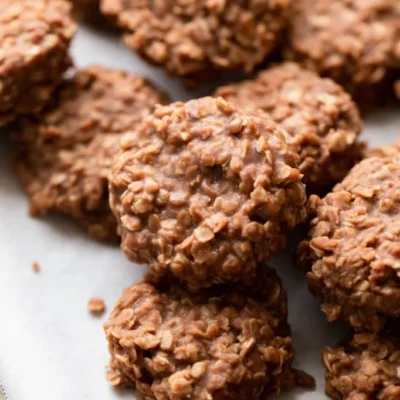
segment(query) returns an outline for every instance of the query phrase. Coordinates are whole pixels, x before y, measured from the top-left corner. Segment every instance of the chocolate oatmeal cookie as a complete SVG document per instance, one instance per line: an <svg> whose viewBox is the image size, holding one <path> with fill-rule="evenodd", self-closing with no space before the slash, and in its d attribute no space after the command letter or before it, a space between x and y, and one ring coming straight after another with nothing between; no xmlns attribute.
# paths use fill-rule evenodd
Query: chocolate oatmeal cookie
<svg viewBox="0 0 400 400"><path fill-rule="evenodd" d="M340 347L328 347L323 354L323 362L326 369L326 394L336 400L398 400L400 396L400 378L399 374L400 368L400 327L398 322L394 322L382 333L378 335L373 333L356 333L351 341Z"/></svg>
<svg viewBox="0 0 400 400"><path fill-rule="evenodd" d="M138 399L147 399L250 400L264 400L267 395L277 393L298 383L312 385L313 380L300 375L291 369L294 353L287 320L287 303L286 294L279 279L272 269L263 268L259 277L248 286L238 284L214 286L193 295L176 282L168 285L155 286L147 281L142 281L125 290L121 299L117 302L109 320L104 326L111 356L109 380L112 385L130 385L136 387Z"/></svg>
<svg viewBox="0 0 400 400"><path fill-rule="evenodd" d="M287 133L262 114L253 114L239 111L231 104L220 98L206 98L160 107L137 128L123 138L121 152L114 163L110 180L111 206L121 225L122 247L128 258L134 262L148 264L151 276L156 279L170 273L187 282L192 290L218 283L254 277L256 263L270 259L285 246L287 232L305 217L305 188L301 181L302 176L297 168L299 159L294 149L286 143Z"/></svg>
<svg viewBox="0 0 400 400"><path fill-rule="evenodd" d="M261 109L291 135L291 141L300 148L300 171L303 175L308 191L313 192L331 188L334 184L342 180L353 165L362 158L362 145L356 141L362 129L362 124L358 109L349 96L342 88L329 79L323 79L314 73L302 69L299 65L292 63L283 63L260 73L255 79L226 86L218 89L215 94L248 110Z"/></svg>
<svg viewBox="0 0 400 400"><path fill-rule="evenodd" d="M302 263L311 270L307 275L311 291L323 302L322 308L330 320L341 318L348 320L357 329L379 331L387 317L400 317L400 282L399 278L400 264L400 154L390 156L367 158L357 165L342 182L335 187L333 191L324 198L312 197L309 204L316 218L312 220L309 240L300 244L299 253Z"/></svg>
<svg viewBox="0 0 400 400"><path fill-rule="evenodd" d="M100 15L100 0L68 0L72 3L74 11L80 18L86 19L90 21L91 19Z"/></svg>
<svg viewBox="0 0 400 400"><path fill-rule="evenodd" d="M70 16L70 5L62 0L0 0L0 127L11 121L18 115L38 113L49 100L56 86L62 79L63 72L71 65L68 53L70 42L74 35L76 27Z"/></svg>
<svg viewBox="0 0 400 400"><path fill-rule="evenodd" d="M16 142L17 150L15 165L22 184L30 199L31 215L43 215L50 211L56 211L70 215L93 236L100 239L117 240L116 223L108 204L108 186L107 179L113 158L118 151L121 134L132 129L147 115L151 112L156 104L167 102L166 96L141 77L110 69L95 66L75 72L71 78L64 80L57 92L52 105L48 107L36 117L25 118L20 121L13 136Z"/></svg>
<svg viewBox="0 0 400 400"><path fill-rule="evenodd" d="M345 85L347 89L354 90L358 87L366 85L375 85L383 82L390 66L400 66L400 9L398 0L297 0L292 3L288 41L287 57L300 63L324 76L328 76Z"/></svg>
<svg viewBox="0 0 400 400"><path fill-rule="evenodd" d="M118 24L125 31L124 42L153 64L162 65L171 75L188 76L206 71L210 69L239 70L250 72L268 56L275 47L281 32L287 21L288 6L291 0L202 0L193 1L179 0L169 1L102 0L102 11Z"/></svg>

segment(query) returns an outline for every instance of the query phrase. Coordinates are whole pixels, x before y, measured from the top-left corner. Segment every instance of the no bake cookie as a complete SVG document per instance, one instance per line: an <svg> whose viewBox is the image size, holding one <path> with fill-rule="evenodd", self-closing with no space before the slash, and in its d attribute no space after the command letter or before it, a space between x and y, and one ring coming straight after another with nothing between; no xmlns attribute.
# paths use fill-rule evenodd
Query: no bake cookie
<svg viewBox="0 0 400 400"><path fill-rule="evenodd" d="M345 85L348 90L354 90L363 86L378 85L383 82L391 67L400 67L400 9L398 0L297 0L292 3L286 56L290 59L295 60L324 76L328 76Z"/></svg>
<svg viewBox="0 0 400 400"><path fill-rule="evenodd" d="M326 371L326 392L332 399L339 400L396 400L400 398L400 379L399 375L400 365L400 353L399 326L398 322L391 322L382 334L366 333L358 333L347 343L338 347L328 347L323 354L323 361Z"/></svg>
<svg viewBox="0 0 400 400"><path fill-rule="evenodd" d="M323 200L315 196L310 199L310 208L315 217L312 221L309 240L300 244L299 253L302 264L310 270L307 275L310 289L323 303L322 307L330 321L342 318L349 321L358 330L380 331L388 317L400 317L400 282L399 278L400 262L400 154L392 154L391 156L367 158L353 168L344 181L336 186Z"/></svg>
<svg viewBox="0 0 400 400"><path fill-rule="evenodd" d="M254 277L256 264L271 258L285 246L288 231L305 218L305 187L301 181L302 176L297 168L299 159L294 148L286 143L287 133L262 114L254 114L238 111L235 106L220 98L206 98L160 107L139 126L122 139L122 150L114 163L110 180L110 204L120 224L123 250L129 259L138 263L149 264L150 275L156 280L170 273L187 282L192 290L217 283Z"/></svg>
<svg viewBox="0 0 400 400"><path fill-rule="evenodd" d="M255 79L225 86L218 89L215 94L247 110L261 109L290 134L291 143L299 147L300 163L299 168L304 177L308 192L319 191L330 188L336 183L342 180L353 165L361 159L363 146L357 140L362 128L362 124L358 109L344 89L329 79L324 79L294 63L283 63L260 73Z"/></svg>
<svg viewBox="0 0 400 400"><path fill-rule="evenodd" d="M192 1L182 0L170 1L102 0L102 11L125 31L124 42L153 64L162 65L171 75L188 76L201 73L212 69L253 71L275 48L281 33L287 22L288 6L291 0L202 0Z"/></svg>
<svg viewBox="0 0 400 400"><path fill-rule="evenodd" d="M36 117L25 118L20 121L13 135L17 149L15 164L21 182L30 200L30 210L32 215L41 215L54 211L70 215L95 238L117 241L117 224L108 204L108 186L107 179L113 158L119 152L119 144L122 133L134 129L141 120L151 112L157 103L167 103L167 97L143 78L120 71L93 66L75 72L71 78L66 78L57 91L52 104Z"/></svg>
<svg viewBox="0 0 400 400"><path fill-rule="evenodd" d="M283 389L299 384L309 386L313 384L312 378L291 369L294 353L287 319L287 303L286 294L279 279L271 269L263 268L262 273L249 287L238 284L215 286L195 294L191 293L175 282L165 285L157 286L147 281L140 282L126 289L116 304L109 320L104 326L111 356L109 380L112 385L129 385L136 387L136 396L141 399L154 399L243 400L264 400L267 395L279 393Z"/></svg>

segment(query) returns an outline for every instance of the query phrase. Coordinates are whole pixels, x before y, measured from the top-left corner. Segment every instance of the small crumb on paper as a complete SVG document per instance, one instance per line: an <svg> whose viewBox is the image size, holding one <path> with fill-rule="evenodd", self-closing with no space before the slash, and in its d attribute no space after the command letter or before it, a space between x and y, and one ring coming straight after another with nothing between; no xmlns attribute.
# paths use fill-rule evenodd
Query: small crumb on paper
<svg viewBox="0 0 400 400"><path fill-rule="evenodd" d="M33 272L35 273L39 273L40 271L40 265L36 260L32 265Z"/></svg>
<svg viewBox="0 0 400 400"><path fill-rule="evenodd" d="M101 298L97 298L93 297L89 299L88 306L89 311L94 314L100 314L104 312L105 308L105 303L103 299Z"/></svg>

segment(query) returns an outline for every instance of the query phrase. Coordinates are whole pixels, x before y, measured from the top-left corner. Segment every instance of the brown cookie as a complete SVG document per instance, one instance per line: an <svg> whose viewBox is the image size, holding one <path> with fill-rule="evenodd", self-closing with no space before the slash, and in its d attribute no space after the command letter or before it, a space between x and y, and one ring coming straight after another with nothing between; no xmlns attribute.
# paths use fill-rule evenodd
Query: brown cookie
<svg viewBox="0 0 400 400"><path fill-rule="evenodd" d="M121 152L115 161L110 178L110 204L121 226L122 248L129 259L135 262L149 264L150 274L155 280L170 273L187 282L192 290L218 283L253 278L257 263L271 258L285 246L287 232L305 217L305 190L298 167L299 159L293 148L286 143L287 133L279 128L274 122L256 114L239 111L231 104L220 98L206 98L157 108L137 129L123 138Z"/></svg>
<svg viewBox="0 0 400 400"><path fill-rule="evenodd" d="M300 244L299 253L302 262L310 272L307 275L311 291L323 302L322 308L330 321L342 318L349 321L358 330L380 331L387 317L400 317L400 283L399 279L400 257L400 153L391 156L367 158L354 167L342 183L337 185L332 192L322 199L315 196L310 201L314 215L308 240Z"/></svg>
<svg viewBox="0 0 400 400"><path fill-rule="evenodd" d="M326 371L325 375L326 381L326 394L336 400L398 400L400 396L400 380L399 376L400 364L400 345L399 326L398 322L393 322L381 334L367 333L356 333L351 341L340 347L328 347L323 354L323 361Z"/></svg>
<svg viewBox="0 0 400 400"><path fill-rule="evenodd" d="M171 75L188 76L213 69L253 71L273 50L287 21L287 13L290 0L202 0L192 1L182 0L170 1L102 0L102 11L119 25L125 33L124 42L153 64L162 65Z"/></svg>
<svg viewBox="0 0 400 400"><path fill-rule="evenodd" d="M342 180L353 165L362 158L363 145L356 140L362 130L362 123L357 107L346 92L339 86L329 79L323 79L314 73L303 69L299 65L292 63L283 63L260 73L255 79L221 87L216 91L216 95L224 98L247 110L262 110L290 134L292 143L300 148L300 164L299 168L304 177L308 192L319 192L325 189L329 189L336 183Z"/></svg>
<svg viewBox="0 0 400 400"><path fill-rule="evenodd" d="M5 125L19 115L38 113L49 100L57 84L61 81L64 71L70 66L71 62L68 54L70 42L75 34L76 27L71 17L69 4L63 0L0 0L0 126Z"/></svg>
<svg viewBox="0 0 400 400"><path fill-rule="evenodd" d="M111 356L109 380L112 385L129 385L136 388L136 396L141 399L250 400L264 400L267 395L277 393L298 383L298 373L291 369L294 353L287 320L287 303L286 294L275 271L264 267L259 277L249 286L239 285L218 285L195 294L190 293L174 281L166 285L156 286L147 281L140 282L125 290L122 297L117 302L109 320L104 326ZM313 380L300 375L301 384L312 385Z"/></svg>
<svg viewBox="0 0 400 400"><path fill-rule="evenodd" d="M297 61L324 76L330 77L345 85L346 89L355 91L361 87L382 84L391 66L400 66L400 10L398 0L302 0L292 2L287 49L286 55L289 59Z"/></svg>
<svg viewBox="0 0 400 400"><path fill-rule="evenodd" d="M22 184L30 199L31 215L43 215L50 211L55 211L70 215L95 238L117 241L116 223L108 204L108 189L107 178L113 158L118 153L121 134L132 129L147 115L151 112L156 104L167 102L167 97L148 83L144 78L119 71L100 67L90 67L84 70L78 71L70 78L65 79L55 95L53 104L36 117L21 119L13 135L17 148L17 153L15 165Z"/></svg>

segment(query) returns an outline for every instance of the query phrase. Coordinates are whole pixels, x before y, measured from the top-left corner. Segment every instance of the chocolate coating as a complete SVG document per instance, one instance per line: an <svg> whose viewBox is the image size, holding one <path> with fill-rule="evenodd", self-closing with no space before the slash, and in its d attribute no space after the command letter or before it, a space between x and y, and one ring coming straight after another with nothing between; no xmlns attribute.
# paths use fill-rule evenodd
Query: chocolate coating
<svg viewBox="0 0 400 400"><path fill-rule="evenodd" d="M136 387L136 396L141 399L165 399L232 400L265 399L266 395L279 393L281 389L290 387L297 383L298 373L290 369L294 354L287 319L287 305L286 294L279 279L272 270L264 268L251 287L238 284L215 286L195 294L191 293L174 281L165 286L155 286L150 282L142 281L125 290L104 327L111 356L109 380L112 385L128 385ZM308 384L312 383L309 377Z"/></svg>
<svg viewBox="0 0 400 400"><path fill-rule="evenodd" d="M293 148L286 143L287 133L263 116L239 111L234 106L220 98L207 98L160 107L137 128L123 138L121 152L114 164L110 178L111 207L121 226L122 248L129 259L135 262L149 264L150 275L156 280L171 273L188 284L194 290L217 283L246 279L254 277L257 263L271 258L285 246L287 232L305 217L305 191L298 168L298 157Z"/></svg>
<svg viewBox="0 0 400 400"><path fill-rule="evenodd" d="M325 375L326 381L326 394L336 400L373 400L396 400L400 398L400 380L399 376L400 362L400 351L399 328L398 322L392 322L381 334L365 333L358 333L347 343L343 346L337 347L328 347L323 354L323 361L326 371Z"/></svg>
<svg viewBox="0 0 400 400"><path fill-rule="evenodd" d="M400 282L399 278L400 252L400 154L386 157L373 157L365 159L352 170L342 183L337 185L332 192L322 199L315 197L310 201L315 217L312 221L308 240L300 244L299 253L303 263L310 271L307 276L311 290L323 303L322 308L330 320L341 318L348 320L356 329L379 331L388 317L400 317Z"/></svg>
<svg viewBox="0 0 400 400"><path fill-rule="evenodd" d="M0 0L0 126L7 124L20 115L33 114L39 112L50 99L56 86L61 82L64 73L71 63L68 52L70 43L76 31L76 26L71 17L69 4L63 0Z"/></svg>
<svg viewBox="0 0 400 400"><path fill-rule="evenodd" d="M286 54L288 58L299 62L322 75L330 77L345 85L347 89L352 91L361 86L382 84L391 67L400 65L400 11L397 0L334 0L299 0L292 3L287 49Z"/></svg>
<svg viewBox="0 0 400 400"><path fill-rule="evenodd" d="M15 164L21 183L30 199L30 210L32 215L41 215L54 211L70 215L93 236L99 239L118 241L117 230L117 223L108 205L108 176L114 156L118 153L122 133L134 128L146 115L150 114L156 104L167 102L167 97L143 78L120 71L93 66L86 69L74 72L73 76L64 80L57 92L52 105L48 107L36 117L21 119L13 135L17 150Z"/></svg>
<svg viewBox="0 0 400 400"><path fill-rule="evenodd" d="M300 162L299 168L304 177L308 192L319 192L330 188L336 183L342 180L353 165L357 163L362 157L363 145L356 140L362 129L362 123L358 109L347 93L339 86L329 79L324 79L294 63L283 63L260 73L255 79L229 85L219 88L216 92L216 96L220 96L247 110L261 109L290 134L290 142L299 148Z"/></svg>
<svg viewBox="0 0 400 400"><path fill-rule="evenodd" d="M232 70L242 70L250 72L268 56L276 46L279 36L287 21L287 13L290 0L199 0L195 1L179 0L170 1L102 0L102 11L125 31L124 42L153 64L162 65L171 75L188 76L213 69Z"/></svg>

